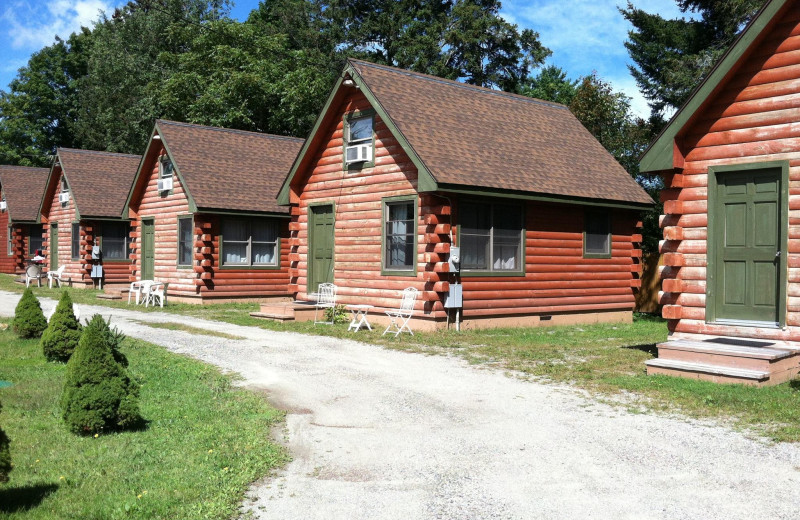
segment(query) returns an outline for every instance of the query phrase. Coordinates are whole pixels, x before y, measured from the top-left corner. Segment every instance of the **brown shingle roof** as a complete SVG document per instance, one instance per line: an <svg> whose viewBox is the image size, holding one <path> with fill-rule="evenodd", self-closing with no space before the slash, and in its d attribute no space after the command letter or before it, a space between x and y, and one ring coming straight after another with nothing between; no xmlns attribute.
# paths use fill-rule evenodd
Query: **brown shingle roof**
<svg viewBox="0 0 800 520"><path fill-rule="evenodd" d="M45 168L0 165L0 186L6 199L10 220L17 222L37 222L39 207L46 184L49 170Z"/></svg>
<svg viewBox="0 0 800 520"><path fill-rule="evenodd" d="M649 204L653 201L565 106L357 60L350 60L353 67L438 183L530 192L561 196Z"/></svg>
<svg viewBox="0 0 800 520"><path fill-rule="evenodd" d="M276 196L284 179L303 143L303 139L168 121L158 120L156 124L161 137L198 208L287 213L287 208L276 205Z"/></svg>
<svg viewBox="0 0 800 520"><path fill-rule="evenodd" d="M72 194L81 217L120 218L142 156L106 152L59 148L57 154L63 172L66 177Z"/></svg>

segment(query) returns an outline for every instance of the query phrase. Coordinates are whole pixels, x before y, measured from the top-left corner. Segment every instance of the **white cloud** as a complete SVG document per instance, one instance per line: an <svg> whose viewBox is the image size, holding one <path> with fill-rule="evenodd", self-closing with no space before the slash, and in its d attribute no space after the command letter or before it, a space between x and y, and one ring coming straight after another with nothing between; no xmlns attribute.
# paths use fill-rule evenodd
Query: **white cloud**
<svg viewBox="0 0 800 520"><path fill-rule="evenodd" d="M57 35L65 39L72 33L77 31L83 26L91 26L92 22L96 21L102 11L110 11L114 5L107 0L44 0L43 5L33 6L28 2L15 2L7 7L0 17L7 25L7 35L13 49L37 49L51 44Z"/></svg>

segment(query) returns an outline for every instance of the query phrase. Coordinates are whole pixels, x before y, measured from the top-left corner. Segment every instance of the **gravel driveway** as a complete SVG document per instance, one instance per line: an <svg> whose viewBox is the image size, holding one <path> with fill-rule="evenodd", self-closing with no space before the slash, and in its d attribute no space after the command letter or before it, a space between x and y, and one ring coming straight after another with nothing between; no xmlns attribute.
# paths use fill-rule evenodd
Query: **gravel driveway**
<svg viewBox="0 0 800 520"><path fill-rule="evenodd" d="M175 315L81 306L82 317L99 311L126 333L241 374L247 385L262 390L276 406L288 410L285 441L294 459L279 475L253 486L243 507L262 519L517 519L552 518L711 519L800 519L800 447L789 444L773 444L749 439L727 428L630 412L598 403L567 387L524 382L494 370L471 367L459 359L398 352L352 341L273 332L192 318L192 326L228 332L248 339L232 340L145 327L129 320L187 321ZM0 291L0 315L12 315L19 295ZM56 303L50 299L41 301L46 311Z"/></svg>

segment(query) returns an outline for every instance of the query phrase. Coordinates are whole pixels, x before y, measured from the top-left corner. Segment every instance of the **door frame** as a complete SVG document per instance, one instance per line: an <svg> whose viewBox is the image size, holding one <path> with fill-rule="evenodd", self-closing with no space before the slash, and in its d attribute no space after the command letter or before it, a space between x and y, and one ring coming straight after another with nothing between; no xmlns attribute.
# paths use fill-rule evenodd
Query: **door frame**
<svg viewBox="0 0 800 520"><path fill-rule="evenodd" d="M330 201L323 201L311 203L307 205L308 224L308 241L307 264L307 284L306 288L307 294L312 294L311 287L315 284L313 266L313 242L314 216L313 207L330 206L333 219L333 241L331 255L331 270L334 271L335 259L335 236L336 214L336 208L335 201Z"/></svg>
<svg viewBox="0 0 800 520"><path fill-rule="evenodd" d="M140 281L147 279L155 279L155 217L146 217L140 219L141 223L141 237L140 264L139 277ZM146 241L144 228L146 223L153 226L153 262L151 278L144 278L145 271L146 253L145 248Z"/></svg>
<svg viewBox="0 0 800 520"><path fill-rule="evenodd" d="M715 323L717 319L715 300L716 270L716 237L718 223L714 217L718 185L717 174L762 169L780 169L779 179L780 185L778 194L779 198L779 240L781 255L777 271L778 279L777 326L784 329L786 325L786 317L788 273L788 239L789 187L789 160L783 160L714 166L709 166L708 171L707 194L706 282L705 317L707 323ZM769 327L771 322L740 322L736 325ZM723 324L730 324L735 323L727 321Z"/></svg>

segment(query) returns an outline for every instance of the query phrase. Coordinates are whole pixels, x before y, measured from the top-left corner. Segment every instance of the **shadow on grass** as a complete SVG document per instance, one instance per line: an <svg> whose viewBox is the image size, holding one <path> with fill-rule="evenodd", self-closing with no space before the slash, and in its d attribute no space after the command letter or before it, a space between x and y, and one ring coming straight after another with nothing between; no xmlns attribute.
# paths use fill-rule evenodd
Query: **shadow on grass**
<svg viewBox="0 0 800 520"><path fill-rule="evenodd" d="M796 378L789 381L789 387L794 391L800 391L800 379Z"/></svg>
<svg viewBox="0 0 800 520"><path fill-rule="evenodd" d="M12 513L29 510L38 506L46 497L55 492L59 488L58 484L47 484L42 483L32 485L17 487L12 486L0 489L0 512L5 513Z"/></svg>
<svg viewBox="0 0 800 520"><path fill-rule="evenodd" d="M627 349L636 349L651 355L651 356L656 357L658 351L657 344L653 343L649 344L631 345L623 347Z"/></svg>

